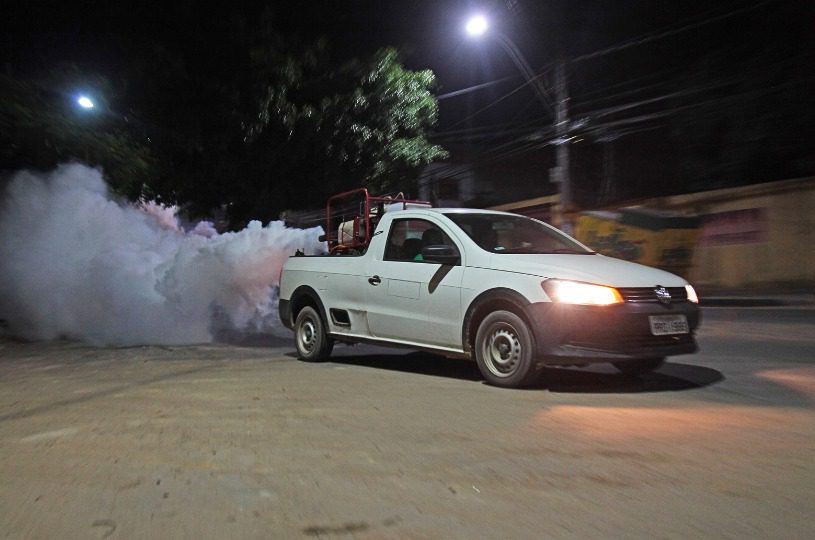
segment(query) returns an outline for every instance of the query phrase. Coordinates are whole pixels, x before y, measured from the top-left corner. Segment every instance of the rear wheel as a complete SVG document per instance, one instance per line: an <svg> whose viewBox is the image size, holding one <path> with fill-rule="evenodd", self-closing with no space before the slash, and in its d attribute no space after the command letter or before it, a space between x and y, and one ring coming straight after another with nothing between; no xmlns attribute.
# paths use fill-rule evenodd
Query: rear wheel
<svg viewBox="0 0 815 540"><path fill-rule="evenodd" d="M539 372L535 359L532 335L526 323L517 315L508 311L495 311L487 316L480 324L476 335L475 346L475 356L480 372L489 383L497 386L512 388L528 386L537 380Z"/></svg>
<svg viewBox="0 0 815 540"><path fill-rule="evenodd" d="M306 361L320 361L328 358L333 348L333 341L327 335L324 322L317 311L312 306L305 306L298 314L294 325L295 337L295 343L299 359Z"/></svg>
<svg viewBox="0 0 815 540"><path fill-rule="evenodd" d="M649 358L620 362L614 362L613 364L616 369L622 373L628 375L639 375L651 372L657 369L663 365L665 361L665 358Z"/></svg>

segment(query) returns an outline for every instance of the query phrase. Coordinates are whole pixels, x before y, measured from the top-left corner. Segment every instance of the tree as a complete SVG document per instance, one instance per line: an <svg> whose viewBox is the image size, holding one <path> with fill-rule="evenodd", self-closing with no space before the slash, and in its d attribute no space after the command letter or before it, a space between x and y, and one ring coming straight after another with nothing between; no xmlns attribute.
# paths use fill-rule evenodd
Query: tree
<svg viewBox="0 0 815 540"><path fill-rule="evenodd" d="M2 169L33 165L43 169L73 157L103 166L115 189L129 196L180 205L191 217L203 217L223 208L236 228L251 219L274 220L282 209L322 206L326 197L338 191L366 185L376 190L414 190L418 167L446 154L425 137L437 120L437 103L429 90L435 79L430 71L410 71L401 66L395 49L382 49L366 59L336 59L325 41L305 42L279 32L274 10L255 3L231 4L214 13L199 9L193 1L165 5L159 18L151 6L127 8L111 5L100 21L75 21L91 28L103 21L108 34L89 33L99 40L86 48L82 63L69 78L88 84L90 65L106 74L95 82L108 101L103 114L81 116L75 111L65 111L65 100L45 89L58 87L44 77L30 76L0 79L0 99ZM43 63L41 70L47 74L51 67Z"/></svg>
<svg viewBox="0 0 815 540"><path fill-rule="evenodd" d="M427 134L437 121L438 105L430 90L435 80L431 71L411 71L403 68L394 49L381 49L367 59L335 60L325 39L306 44L277 33L271 9L256 18L235 8L204 35L195 32L179 41L172 31L184 21L186 28L205 28L204 22L180 6L163 16L178 23L169 25L168 33L157 32L151 44L130 51L131 111L142 120L151 139L150 149L156 163L152 177L144 186L141 196L183 206L192 215L203 216L219 208L226 208L231 225L238 228L251 219L276 219L282 209L321 207L327 197L341 190L367 186L377 191L414 191L418 168L446 154L442 148L427 141Z"/></svg>
<svg viewBox="0 0 815 540"><path fill-rule="evenodd" d="M144 141L140 140L127 118L114 113L110 102L116 100L117 92L106 78L98 75L81 77L83 86L93 88L108 99L96 97L94 110L82 111L75 102L75 89L79 87L79 72L76 66L68 65L52 71L44 78L16 78L0 74L0 162L4 169L32 168L42 170L52 168L61 162L76 160L103 168L112 187L122 194L137 197L151 176L152 157Z"/></svg>
<svg viewBox="0 0 815 540"><path fill-rule="evenodd" d="M429 142L426 136L437 120L437 103L429 90L435 80L431 71L408 71L400 65L396 51L392 49L379 50L367 61L354 60L333 69L327 57L324 43L320 43L298 59L291 58L279 68L273 83L266 86L256 121L247 130L251 148L254 185L244 187L235 201L237 212L255 215L265 213L262 207L281 210L280 201L287 201L289 207L313 207L321 204L331 194L356 187L367 186L378 192L416 189L412 183L418 168L447 154L442 148Z"/></svg>

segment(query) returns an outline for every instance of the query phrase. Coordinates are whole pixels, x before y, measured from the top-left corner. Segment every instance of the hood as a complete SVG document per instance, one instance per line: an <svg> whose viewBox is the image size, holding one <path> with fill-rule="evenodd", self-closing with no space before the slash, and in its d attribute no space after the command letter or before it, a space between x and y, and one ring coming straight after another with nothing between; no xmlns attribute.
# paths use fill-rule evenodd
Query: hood
<svg viewBox="0 0 815 540"><path fill-rule="evenodd" d="M534 275L544 278L568 279L618 287L651 287L658 285L669 287L683 286L688 282L675 274L654 268L597 254L591 255L547 254L494 254L490 260L490 267L497 270Z"/></svg>

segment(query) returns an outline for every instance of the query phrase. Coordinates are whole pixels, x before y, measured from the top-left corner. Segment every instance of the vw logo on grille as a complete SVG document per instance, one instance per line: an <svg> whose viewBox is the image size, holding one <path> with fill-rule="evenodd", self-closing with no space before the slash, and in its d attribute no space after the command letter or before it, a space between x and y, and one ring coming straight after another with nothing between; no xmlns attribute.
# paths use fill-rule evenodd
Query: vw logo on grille
<svg viewBox="0 0 815 540"><path fill-rule="evenodd" d="M664 287L660 285L656 285L654 291L659 302L666 305L670 304L672 299L671 295L668 290Z"/></svg>

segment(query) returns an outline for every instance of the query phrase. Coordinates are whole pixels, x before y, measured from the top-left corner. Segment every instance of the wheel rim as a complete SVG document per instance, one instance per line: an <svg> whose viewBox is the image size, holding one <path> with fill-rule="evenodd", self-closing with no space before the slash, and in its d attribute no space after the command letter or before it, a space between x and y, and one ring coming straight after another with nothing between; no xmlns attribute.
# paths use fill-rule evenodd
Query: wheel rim
<svg viewBox="0 0 815 540"><path fill-rule="evenodd" d="M499 377L510 377L517 369L523 353L523 349L519 338L514 328L505 324L501 324L492 327L482 349L484 361L490 372Z"/></svg>
<svg viewBox="0 0 815 540"><path fill-rule="evenodd" d="M298 328L297 337L298 343L303 351L309 353L313 351L316 345L317 337L317 329L315 323L311 318L306 318Z"/></svg>

